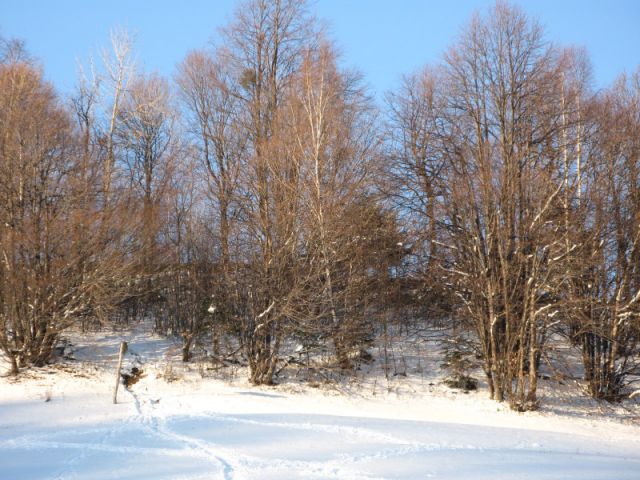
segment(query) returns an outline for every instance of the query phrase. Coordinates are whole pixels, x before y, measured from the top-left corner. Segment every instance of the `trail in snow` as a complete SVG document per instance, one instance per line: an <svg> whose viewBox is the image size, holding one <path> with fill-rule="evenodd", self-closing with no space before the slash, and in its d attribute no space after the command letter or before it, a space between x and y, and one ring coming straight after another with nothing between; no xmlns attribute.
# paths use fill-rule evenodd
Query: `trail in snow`
<svg viewBox="0 0 640 480"><path fill-rule="evenodd" d="M131 390L127 390L133 398L138 416L135 420L142 422L142 425L156 435L171 442L175 442L179 445L183 445L184 449L192 452L193 456L209 460L222 467L223 479L232 479L234 469L229 461L220 456L216 450L216 446L208 444L205 442L172 432L165 426L165 422L155 415L155 410L154 405L160 400L153 400L147 396L143 396Z"/></svg>

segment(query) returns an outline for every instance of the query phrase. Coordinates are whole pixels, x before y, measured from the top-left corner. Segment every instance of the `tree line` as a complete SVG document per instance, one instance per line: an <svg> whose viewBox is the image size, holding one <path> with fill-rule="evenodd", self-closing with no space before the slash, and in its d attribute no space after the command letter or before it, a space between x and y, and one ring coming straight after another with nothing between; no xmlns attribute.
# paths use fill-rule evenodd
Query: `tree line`
<svg viewBox="0 0 640 480"><path fill-rule="evenodd" d="M152 319L159 333L181 337L183 361L190 361L194 345L207 341L213 359L243 358L254 384L271 384L288 360L284 352L293 344L304 351L329 350L337 367L349 371L368 358L367 347L402 325L437 325L463 333L479 357L492 398L522 410L536 408L539 372L551 339L562 338L581 352L585 381L594 399L622 400L640 371L640 71L622 75L611 87L596 92L591 86L589 58L582 49L558 47L545 39L542 27L518 8L500 1L485 17L476 13L439 62L409 75L378 106L358 73L342 67L336 48L301 0L250 0L240 4L216 48L193 50L180 62L172 79L139 71L133 60L133 41L126 32L114 32L97 70L93 64L80 74L73 96L62 99L43 77L43 70L19 41L2 39L0 60L0 347L13 371L46 363L65 329Z"/></svg>

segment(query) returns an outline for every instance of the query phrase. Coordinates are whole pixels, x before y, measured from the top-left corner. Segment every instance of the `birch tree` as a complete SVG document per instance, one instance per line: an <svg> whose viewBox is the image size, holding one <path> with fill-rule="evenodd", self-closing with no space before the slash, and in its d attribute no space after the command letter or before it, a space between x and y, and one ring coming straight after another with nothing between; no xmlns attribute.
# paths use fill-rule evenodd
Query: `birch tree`
<svg viewBox="0 0 640 480"><path fill-rule="evenodd" d="M309 49L289 91L284 110L289 123L284 129L291 138L295 168L299 171L301 204L299 216L302 223L305 253L317 282L314 288L315 298L306 300L316 306L299 325L302 329L333 341L338 364L347 369L366 346L375 327L372 304L367 287L367 267L379 267L388 251L397 247L391 223L374 223L384 216L372 195L380 153L374 110L356 74L340 70L337 65L335 50L329 42L321 42L319 49ZM365 262L360 249L365 244L373 247L368 253L371 263ZM377 273L384 278L388 274L383 270Z"/></svg>
<svg viewBox="0 0 640 480"><path fill-rule="evenodd" d="M104 150L103 155L103 195L105 204L109 205L109 198L112 186L114 170L116 162L115 138L119 111L128 83L135 74L135 63L133 59L133 40L131 35L126 29L116 29L110 33L111 51L105 50L102 54L103 65L106 72L106 81L102 83L103 88L108 89L101 95L109 97L110 102L104 119L107 124L103 126L104 131L102 141Z"/></svg>

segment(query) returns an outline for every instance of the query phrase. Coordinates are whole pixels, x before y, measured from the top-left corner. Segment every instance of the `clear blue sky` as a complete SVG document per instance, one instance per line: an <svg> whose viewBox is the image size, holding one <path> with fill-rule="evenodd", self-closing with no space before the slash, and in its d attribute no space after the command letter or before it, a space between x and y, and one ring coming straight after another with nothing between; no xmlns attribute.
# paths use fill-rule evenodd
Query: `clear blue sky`
<svg viewBox="0 0 640 480"><path fill-rule="evenodd" d="M47 77L63 92L69 92L75 83L77 59L85 60L89 55L108 45L109 32L113 27L122 26L136 33L138 61L148 70L171 76L175 66L190 49L201 47L218 38L218 27L228 22L237 2L233 0L128 0L0 0L0 36L25 39L29 51L43 63ZM345 64L362 72L368 84L378 93L393 87L401 76L427 63L435 62L476 10L487 10L495 3L490 0L315 0L310 7L318 18L327 22L329 29L343 54ZM608 85L622 70L632 71L640 64L640 0L520 0L514 2L545 25L548 39L560 44L584 46L589 51L593 65L594 86L598 88Z"/></svg>

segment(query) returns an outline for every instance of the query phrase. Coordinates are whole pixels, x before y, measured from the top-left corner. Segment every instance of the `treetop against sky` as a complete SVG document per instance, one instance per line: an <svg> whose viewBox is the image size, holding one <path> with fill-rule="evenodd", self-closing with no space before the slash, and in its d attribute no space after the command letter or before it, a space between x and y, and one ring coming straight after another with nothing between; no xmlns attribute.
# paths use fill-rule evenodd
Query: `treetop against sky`
<svg viewBox="0 0 640 480"><path fill-rule="evenodd" d="M76 82L78 61L85 63L91 54L98 58L100 50L109 45L109 31L117 27L125 28L135 33L138 64L147 71L156 71L162 75L173 75L176 66L190 50L220 43L219 27L227 24L239 2L235 0L184 0L180 2L161 0L150 2L60 0L55 2L40 0L4 0L0 12L0 36L24 39L29 51L43 63L47 77L64 93L70 92ZM311 11L320 19L326 22L327 30L340 47L345 65L362 71L368 83L378 95L396 86L401 75L409 73L426 63L433 64L451 43L475 11L485 12L495 4L492 0L457 0L453 2L425 0L317 0L310 4ZM638 47L640 43L640 2L633 0L522 0L514 2L530 15L539 19L546 29L546 38L561 45L574 45L586 48L593 65L593 86L599 89L611 83L618 74L624 71L633 71L640 62Z"/></svg>

